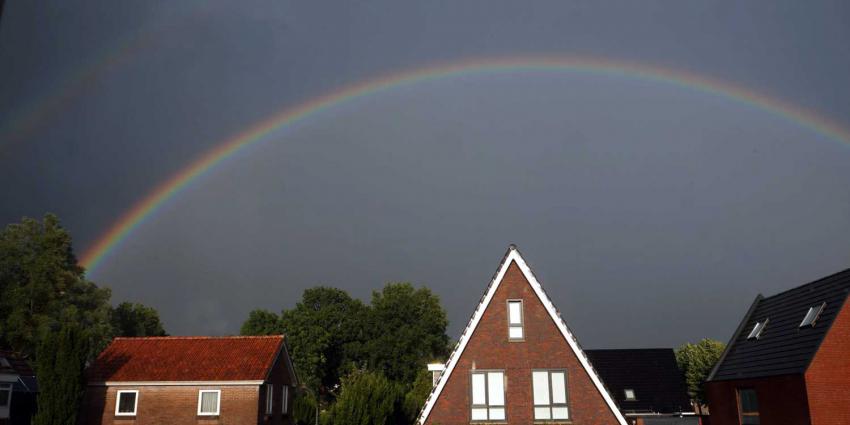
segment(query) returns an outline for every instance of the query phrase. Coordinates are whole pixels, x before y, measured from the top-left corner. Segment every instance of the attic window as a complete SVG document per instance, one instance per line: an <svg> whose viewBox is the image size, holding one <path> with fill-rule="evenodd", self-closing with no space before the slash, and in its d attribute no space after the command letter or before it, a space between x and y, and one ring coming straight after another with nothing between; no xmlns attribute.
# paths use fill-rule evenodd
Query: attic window
<svg viewBox="0 0 850 425"><path fill-rule="evenodd" d="M633 389L626 389L624 390L625 396L625 400L628 401L632 401L636 400L635 393Z"/></svg>
<svg viewBox="0 0 850 425"><path fill-rule="evenodd" d="M522 300L508 300L508 331L509 340L514 341L521 341L524 339L523 318L523 305Z"/></svg>
<svg viewBox="0 0 850 425"><path fill-rule="evenodd" d="M813 306L809 308L803 320L799 326L800 328L808 326L813 326L825 307L826 303L825 302L818 306Z"/></svg>
<svg viewBox="0 0 850 425"><path fill-rule="evenodd" d="M747 340L754 339L759 339L769 321L769 317L762 322L757 322L754 326L747 338Z"/></svg>

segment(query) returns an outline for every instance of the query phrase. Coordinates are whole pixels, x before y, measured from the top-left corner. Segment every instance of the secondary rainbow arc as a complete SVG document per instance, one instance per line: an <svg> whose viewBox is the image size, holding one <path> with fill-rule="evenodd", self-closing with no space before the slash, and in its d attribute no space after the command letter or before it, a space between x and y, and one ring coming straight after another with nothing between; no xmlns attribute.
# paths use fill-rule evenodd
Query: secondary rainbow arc
<svg viewBox="0 0 850 425"><path fill-rule="evenodd" d="M397 87L468 74L532 71L587 72L660 82L706 93L740 102L779 116L827 137L850 144L850 132L836 123L809 110L759 93L735 84L694 73L637 63L587 57L522 56L518 57L468 60L436 65L399 72L348 86L279 112L226 139L156 187L128 210L83 253L81 264L91 273L138 227L185 187L237 152L266 138L274 132L327 109L354 99L383 92Z"/></svg>

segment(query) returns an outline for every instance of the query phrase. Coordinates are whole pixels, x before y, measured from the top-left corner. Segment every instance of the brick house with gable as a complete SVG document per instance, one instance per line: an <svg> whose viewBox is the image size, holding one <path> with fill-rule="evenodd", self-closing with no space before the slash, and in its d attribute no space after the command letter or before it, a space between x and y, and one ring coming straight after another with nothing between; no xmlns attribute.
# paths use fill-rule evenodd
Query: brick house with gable
<svg viewBox="0 0 850 425"><path fill-rule="evenodd" d="M626 425L626 421L590 364L589 360L516 247L511 245L440 375L419 416L418 423L422 425L453 425L478 423L530 424L535 423L589 425Z"/></svg>
<svg viewBox="0 0 850 425"><path fill-rule="evenodd" d="M705 385L710 408L712 425L762 424L773 425L850 425L850 307L847 302L850 291L850 269L849 269L769 297L758 295L745 315L720 359L712 371Z"/></svg>
<svg viewBox="0 0 850 425"><path fill-rule="evenodd" d="M100 425L124 424L129 425L202 424L261 424L292 425L291 402L298 383L283 335L273 336L219 337L161 337L117 338L101 353L87 372L87 388L80 414L80 423Z"/></svg>

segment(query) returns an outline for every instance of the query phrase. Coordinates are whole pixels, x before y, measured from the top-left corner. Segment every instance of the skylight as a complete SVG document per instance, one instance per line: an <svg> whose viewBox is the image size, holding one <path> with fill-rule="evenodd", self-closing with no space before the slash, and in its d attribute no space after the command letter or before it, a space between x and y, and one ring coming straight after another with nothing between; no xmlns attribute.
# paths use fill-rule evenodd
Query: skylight
<svg viewBox="0 0 850 425"><path fill-rule="evenodd" d="M809 308L803 320L799 326L800 327L810 326L814 326L814 324L825 307L826 303L825 302L818 306L813 306Z"/></svg>
<svg viewBox="0 0 850 425"><path fill-rule="evenodd" d="M753 328L749 334L747 338L748 340L753 339L759 339L762 333L769 321L769 318L767 318L762 322L756 322Z"/></svg>

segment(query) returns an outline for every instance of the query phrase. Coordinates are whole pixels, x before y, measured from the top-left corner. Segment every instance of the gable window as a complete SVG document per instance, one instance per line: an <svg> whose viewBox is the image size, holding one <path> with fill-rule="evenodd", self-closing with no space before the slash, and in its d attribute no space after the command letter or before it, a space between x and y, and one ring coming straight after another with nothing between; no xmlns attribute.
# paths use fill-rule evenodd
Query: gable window
<svg viewBox="0 0 850 425"><path fill-rule="evenodd" d="M505 392L504 371L473 371L471 374L471 421L505 420Z"/></svg>
<svg viewBox="0 0 850 425"><path fill-rule="evenodd" d="M117 391L115 413L116 416L135 416L137 411L138 397L138 390L120 390L122 391Z"/></svg>
<svg viewBox="0 0 850 425"><path fill-rule="evenodd" d="M754 389L739 389L738 392L740 409L740 423L743 425L760 425L760 420L757 396Z"/></svg>
<svg viewBox="0 0 850 425"><path fill-rule="evenodd" d="M813 306L809 308L804 318L799 327L813 326L827 304L825 302L818 306Z"/></svg>
<svg viewBox="0 0 850 425"><path fill-rule="evenodd" d="M524 323L523 312L523 305L522 300L507 300L508 310L508 332L509 340L519 341L524 339L524 331L523 327Z"/></svg>
<svg viewBox="0 0 850 425"><path fill-rule="evenodd" d="M769 318L767 318L762 322L756 322L753 328L747 337L748 340L755 339L759 339L769 321Z"/></svg>
<svg viewBox="0 0 850 425"><path fill-rule="evenodd" d="M532 378L534 410L534 420L560 420L569 419L569 413L567 391L567 379L565 370L536 370L532 372Z"/></svg>
<svg viewBox="0 0 850 425"><path fill-rule="evenodd" d="M273 384L267 384L266 387L266 411L265 413L270 416L273 412Z"/></svg>
<svg viewBox="0 0 850 425"><path fill-rule="evenodd" d="M220 409L220 390L200 390L198 398L198 416L215 416L219 415Z"/></svg>
<svg viewBox="0 0 850 425"><path fill-rule="evenodd" d="M282 414L284 415L288 414L289 387L287 385L283 385L282 388Z"/></svg>
<svg viewBox="0 0 850 425"><path fill-rule="evenodd" d="M626 389L624 390L625 400L628 401L634 401L636 400L635 391L632 389Z"/></svg>

